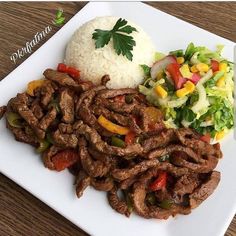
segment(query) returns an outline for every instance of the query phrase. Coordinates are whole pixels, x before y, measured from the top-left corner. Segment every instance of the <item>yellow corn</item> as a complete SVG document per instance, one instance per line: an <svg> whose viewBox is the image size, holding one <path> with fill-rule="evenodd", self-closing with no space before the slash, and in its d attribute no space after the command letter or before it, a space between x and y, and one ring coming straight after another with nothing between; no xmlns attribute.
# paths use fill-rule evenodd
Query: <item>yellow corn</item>
<svg viewBox="0 0 236 236"><path fill-rule="evenodd" d="M177 63L179 64L183 64L185 60L184 61L184 57L177 57Z"/></svg>
<svg viewBox="0 0 236 236"><path fill-rule="evenodd" d="M177 98L178 97L180 98L185 96L190 93L189 92L186 88L185 88L183 88L176 91Z"/></svg>
<svg viewBox="0 0 236 236"><path fill-rule="evenodd" d="M190 69L192 73L197 73L198 71L197 67L195 66L197 65L193 65Z"/></svg>
<svg viewBox="0 0 236 236"><path fill-rule="evenodd" d="M227 63L223 62L222 61L219 65L219 71L227 72Z"/></svg>
<svg viewBox="0 0 236 236"><path fill-rule="evenodd" d="M215 136L216 141L218 141L223 138L224 138L225 134L224 130L217 132Z"/></svg>
<svg viewBox="0 0 236 236"><path fill-rule="evenodd" d="M42 79L38 79L40 80L34 80L28 83L27 87L27 91L26 91L29 95L34 96L34 91L35 89L40 87L44 84L46 80Z"/></svg>
<svg viewBox="0 0 236 236"><path fill-rule="evenodd" d="M184 78L189 78L189 80L192 76L192 73L190 72L189 67L187 64L185 64L181 66L179 70L180 70L181 73Z"/></svg>
<svg viewBox="0 0 236 236"><path fill-rule="evenodd" d="M219 87L223 87L225 84L225 77L223 76L219 79L218 80L216 83L216 86Z"/></svg>
<svg viewBox="0 0 236 236"><path fill-rule="evenodd" d="M207 64L203 63L198 63L196 66L197 70L201 72L207 72L209 70L209 66Z"/></svg>
<svg viewBox="0 0 236 236"><path fill-rule="evenodd" d="M158 80L162 79L164 74L162 70L157 74L157 78Z"/></svg>
<svg viewBox="0 0 236 236"><path fill-rule="evenodd" d="M184 88L177 90L176 93L177 97L178 97L180 98L185 96L193 92L195 88L195 85L190 81L188 81L184 84Z"/></svg>
<svg viewBox="0 0 236 236"><path fill-rule="evenodd" d="M191 81L187 81L184 85L184 86L187 90L190 94L191 93L195 90L195 86Z"/></svg>
<svg viewBox="0 0 236 236"><path fill-rule="evenodd" d="M168 94L166 90L160 85L158 85L155 87L155 91L158 96L162 98L166 98Z"/></svg>

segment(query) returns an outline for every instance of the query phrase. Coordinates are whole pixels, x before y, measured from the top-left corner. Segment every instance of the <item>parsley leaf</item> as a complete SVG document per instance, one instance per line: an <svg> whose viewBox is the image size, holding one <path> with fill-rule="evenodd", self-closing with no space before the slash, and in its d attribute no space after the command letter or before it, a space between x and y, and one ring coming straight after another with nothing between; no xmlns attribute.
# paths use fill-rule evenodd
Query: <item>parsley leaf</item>
<svg viewBox="0 0 236 236"><path fill-rule="evenodd" d="M113 46L115 50L118 55L122 54L124 57L125 55L128 60L132 61L133 56L132 52L133 48L136 44L132 36L126 34L130 34L134 31L138 32L137 31L136 28L133 27L129 25L127 25L128 22L124 19L120 18L116 23L113 28L113 29L109 31L107 30L95 29L95 31L92 36L92 37L95 41L95 45L96 49L101 48L108 44L112 37L113 41Z"/></svg>

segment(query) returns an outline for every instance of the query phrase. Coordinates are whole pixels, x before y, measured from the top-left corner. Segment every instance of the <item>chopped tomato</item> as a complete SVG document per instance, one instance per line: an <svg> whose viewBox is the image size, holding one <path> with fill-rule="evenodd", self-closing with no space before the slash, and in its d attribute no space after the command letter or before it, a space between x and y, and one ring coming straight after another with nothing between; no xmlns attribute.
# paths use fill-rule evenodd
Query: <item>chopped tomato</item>
<svg viewBox="0 0 236 236"><path fill-rule="evenodd" d="M119 95L115 97L114 100L116 102L120 103L124 103L125 101L125 96L123 95Z"/></svg>
<svg viewBox="0 0 236 236"><path fill-rule="evenodd" d="M128 146L129 145L133 144L135 140L136 134L135 132L130 131L125 137L125 142Z"/></svg>
<svg viewBox="0 0 236 236"><path fill-rule="evenodd" d="M196 85L201 78L199 74L195 73L194 72L192 76L189 80Z"/></svg>
<svg viewBox="0 0 236 236"><path fill-rule="evenodd" d="M68 67L66 72L73 78L79 78L80 76L80 71L72 67Z"/></svg>
<svg viewBox="0 0 236 236"><path fill-rule="evenodd" d="M152 182L149 187L151 189L149 190L156 191L162 189L164 189L166 187L167 181L167 172L160 172L158 175L157 179Z"/></svg>
<svg viewBox="0 0 236 236"><path fill-rule="evenodd" d="M171 64L167 65L166 70L170 75L175 85L175 88L178 89L182 88L184 83L186 82L186 79L182 77L182 76L179 69L180 69L180 67L178 63L169 63Z"/></svg>
<svg viewBox="0 0 236 236"><path fill-rule="evenodd" d="M215 60L211 60L211 67L213 72L219 71L219 62Z"/></svg>
<svg viewBox="0 0 236 236"><path fill-rule="evenodd" d="M79 158L79 156L77 152L73 150L67 149L69 150L64 150L58 153L52 157L52 161L54 165L55 170L57 171L61 171L71 166L77 162Z"/></svg>
<svg viewBox="0 0 236 236"><path fill-rule="evenodd" d="M58 72L61 72L66 73L67 71L67 66L63 63L59 63L57 69Z"/></svg>
<svg viewBox="0 0 236 236"><path fill-rule="evenodd" d="M201 140L207 143L211 143L210 142L211 137L209 133L206 133L206 134L200 137L200 141Z"/></svg>

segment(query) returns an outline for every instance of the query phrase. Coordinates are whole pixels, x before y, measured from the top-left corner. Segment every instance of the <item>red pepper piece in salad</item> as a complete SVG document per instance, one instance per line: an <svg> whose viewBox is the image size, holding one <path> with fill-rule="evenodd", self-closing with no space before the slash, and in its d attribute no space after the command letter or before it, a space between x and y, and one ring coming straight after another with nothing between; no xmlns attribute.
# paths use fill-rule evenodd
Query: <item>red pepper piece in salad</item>
<svg viewBox="0 0 236 236"><path fill-rule="evenodd" d="M211 67L213 72L219 71L219 62L215 60L212 59L211 62Z"/></svg>
<svg viewBox="0 0 236 236"><path fill-rule="evenodd" d="M201 140L207 143L210 143L210 139L211 139L210 133L206 133L206 134L200 137L200 141Z"/></svg>
<svg viewBox="0 0 236 236"><path fill-rule="evenodd" d="M186 82L186 79L182 77L182 76L179 70L180 67L178 63L172 63L168 65L167 64L166 70L170 75L175 85L175 88L178 89L182 88L184 83Z"/></svg>
<svg viewBox="0 0 236 236"><path fill-rule="evenodd" d="M164 189L166 187L167 181L167 173L165 172L160 172L156 180L153 180L155 181L151 183L149 187L151 189L149 190L156 191L162 189Z"/></svg>

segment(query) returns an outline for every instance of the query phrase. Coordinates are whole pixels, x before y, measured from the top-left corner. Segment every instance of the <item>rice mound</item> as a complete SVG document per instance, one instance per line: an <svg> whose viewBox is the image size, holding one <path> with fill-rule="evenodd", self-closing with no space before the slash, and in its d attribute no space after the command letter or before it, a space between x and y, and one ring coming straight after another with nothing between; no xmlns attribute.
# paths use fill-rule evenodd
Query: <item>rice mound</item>
<svg viewBox="0 0 236 236"><path fill-rule="evenodd" d="M144 30L132 22L128 22L128 24L136 28L138 32L133 32L132 35L136 43L132 52L133 56L133 60L129 61L125 56L117 55L114 49L112 40L110 40L109 44L104 46L103 48L95 49L95 40L91 38L95 29L111 30L119 18L117 17L107 16L105 17L98 17L82 25L73 35L67 46L66 51L65 63L80 70L82 79L89 80L99 85L102 76L106 74L110 75L111 80L107 84L108 88L123 88L128 87L133 88L142 83L144 76L142 68L140 66L141 64L152 65L154 61L155 48L151 40Z"/></svg>

